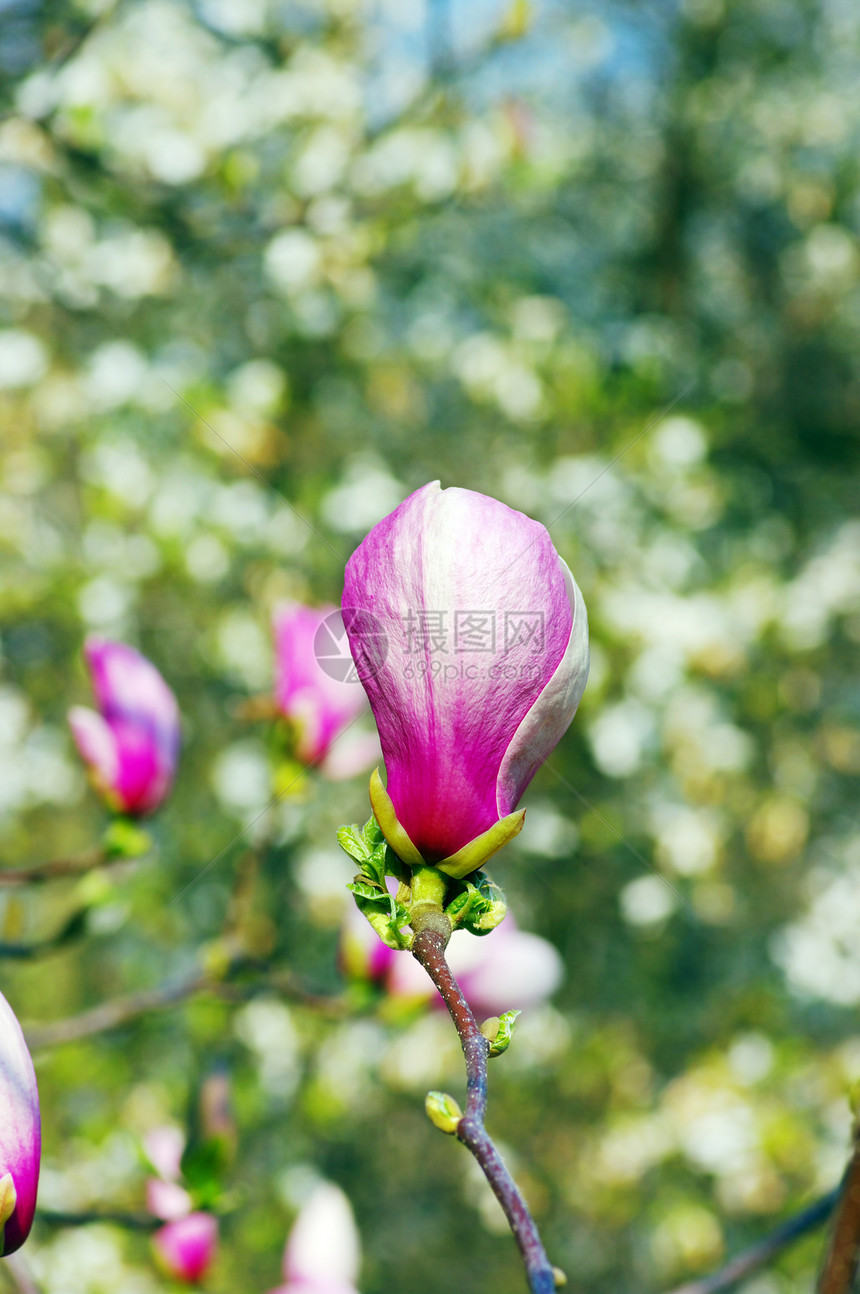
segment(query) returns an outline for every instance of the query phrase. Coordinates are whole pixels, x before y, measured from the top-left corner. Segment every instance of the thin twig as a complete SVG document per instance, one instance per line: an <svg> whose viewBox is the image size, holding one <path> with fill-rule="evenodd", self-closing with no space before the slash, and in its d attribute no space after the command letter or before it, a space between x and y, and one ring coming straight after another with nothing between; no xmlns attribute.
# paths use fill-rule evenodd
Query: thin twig
<svg viewBox="0 0 860 1294"><path fill-rule="evenodd" d="M265 992L274 992L331 1019L340 1019L350 1010L348 1000L341 994L329 996L309 990L291 972L273 970L266 976L244 984L229 981L241 971L254 970L270 971L269 967L240 955L235 958L219 978L199 969L184 979L168 981L155 987L122 996L66 1018L45 1023L26 1023L23 1031L32 1052L93 1036L120 1027L153 1010L165 1009L179 1004L199 992L204 992L236 1002L245 1002Z"/></svg>
<svg viewBox="0 0 860 1294"><path fill-rule="evenodd" d="M90 908L84 907L72 913L61 927L53 934L38 940L26 943L12 942L0 942L0 959L31 961L59 950L83 934L86 928L86 921Z"/></svg>
<svg viewBox="0 0 860 1294"><path fill-rule="evenodd" d="M860 1120L855 1124L853 1152L837 1195L834 1220L829 1244L816 1287L817 1294L846 1294L854 1288L860 1257Z"/></svg>
<svg viewBox="0 0 860 1294"><path fill-rule="evenodd" d="M441 995L456 1027L462 1046L467 1070L467 1098L465 1114L458 1124L456 1135L474 1156L503 1209L521 1253L532 1294L552 1294L555 1289L555 1274L546 1254L535 1223L521 1194L484 1127L487 1098L488 1045L445 958L446 937L437 929L428 925L415 934L412 951L414 956L425 969Z"/></svg>
<svg viewBox="0 0 860 1294"><path fill-rule="evenodd" d="M59 877L78 876L106 863L108 859L104 850L100 848L88 851L76 857L54 859L30 867L0 868L0 887L30 884L40 884ZM118 859L115 861L129 861L126 859Z"/></svg>
<svg viewBox="0 0 860 1294"><path fill-rule="evenodd" d="M44 1024L34 1024L24 1029L29 1048L34 1051L88 1037L122 1025L151 1010L161 1009L177 1004L201 990L215 986L209 975L199 970L189 977L123 996L107 1002L73 1016Z"/></svg>
<svg viewBox="0 0 860 1294"><path fill-rule="evenodd" d="M795 1241L822 1224L832 1213L841 1190L837 1188L779 1227L768 1237L756 1243L732 1259L716 1272L678 1287L670 1294L717 1294L734 1286L760 1268L764 1266Z"/></svg>
<svg viewBox="0 0 860 1294"><path fill-rule="evenodd" d="M145 1232L154 1231L163 1224L161 1220L146 1214L133 1214L117 1210L101 1210L95 1209L75 1212L40 1208L35 1215L40 1221L49 1225L63 1227L73 1227L104 1223L120 1226L128 1230Z"/></svg>

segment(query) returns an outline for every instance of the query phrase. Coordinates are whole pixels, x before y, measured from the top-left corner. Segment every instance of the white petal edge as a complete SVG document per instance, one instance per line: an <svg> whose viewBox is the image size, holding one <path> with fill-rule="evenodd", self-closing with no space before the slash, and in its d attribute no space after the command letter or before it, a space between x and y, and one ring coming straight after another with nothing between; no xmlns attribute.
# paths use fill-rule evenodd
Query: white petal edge
<svg viewBox="0 0 860 1294"><path fill-rule="evenodd" d="M74 706L68 711L68 720L74 741L83 759L94 771L99 780L108 788L113 787L117 781L119 769L119 758L115 734L102 715L86 707Z"/></svg>
<svg viewBox="0 0 860 1294"><path fill-rule="evenodd" d="M520 799L517 789L528 777L530 769L536 770L552 751L572 721L587 682L589 666L588 622L584 599L567 564L559 557L573 614L570 638L565 652L554 673L525 716L514 734L502 760L497 779L497 807L500 817L510 813Z"/></svg>

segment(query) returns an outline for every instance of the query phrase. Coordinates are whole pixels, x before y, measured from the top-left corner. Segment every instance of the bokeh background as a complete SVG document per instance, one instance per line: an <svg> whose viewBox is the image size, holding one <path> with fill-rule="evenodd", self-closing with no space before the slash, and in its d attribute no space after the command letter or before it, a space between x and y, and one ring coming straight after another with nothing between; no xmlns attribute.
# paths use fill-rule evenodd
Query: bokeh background
<svg viewBox="0 0 860 1294"><path fill-rule="evenodd" d="M335 825L367 816L364 778L333 784L310 772L266 812L285 779L277 730L248 703L272 684L271 610L280 598L338 602L344 561L371 524L428 479L485 491L544 521L586 595L592 628L593 675L574 726L528 793L527 829L494 866L521 924L551 938L564 955L568 978L552 1003L527 1014L510 1054L492 1065L491 1119L573 1291L642 1294L708 1269L837 1183L849 1146L848 1086L860 1076L860 983L858 367L860 332L860 10L849 0L512 0L308 0L118 0L114 3L5 1L0 8L0 632L0 859L9 866L78 853L96 845L107 820L80 770L64 721L68 705L90 700L80 645L90 631L133 642L156 662L181 700L186 740L176 794L155 823L148 861L44 888L0 891L0 935L7 944L36 943L83 914L52 953L0 960L3 990L32 1028L218 962L230 921L265 964L229 996L207 993L81 1041L37 1049L45 1122L44 1207L141 1211L144 1173L136 1146L147 1128L186 1120L207 1073L229 1074L240 1137L221 1255L205 1288L262 1292L277 1284L283 1238L315 1173L337 1181L354 1202L364 1242L363 1294L515 1293L524 1287L516 1253L465 1153L428 1126L421 1106L428 1086L461 1087L456 1043L439 1016L399 1017L344 989L334 955L351 867L332 841ZM24 1252L40 1288L60 1294L161 1290L144 1235L106 1224L65 1229L43 1221ZM747 1287L759 1294L810 1289L823 1238L795 1247ZM334 996L335 1009L315 1010L306 993Z"/></svg>

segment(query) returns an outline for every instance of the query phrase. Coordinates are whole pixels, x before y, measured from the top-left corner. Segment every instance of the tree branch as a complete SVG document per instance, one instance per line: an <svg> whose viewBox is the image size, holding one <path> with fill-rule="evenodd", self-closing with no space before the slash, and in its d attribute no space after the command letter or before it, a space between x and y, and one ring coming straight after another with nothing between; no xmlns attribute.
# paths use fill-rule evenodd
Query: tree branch
<svg viewBox="0 0 860 1294"><path fill-rule="evenodd" d="M78 876L106 863L109 859L103 849L97 848L75 857L54 859L30 867L0 868L0 887L27 884L40 884L58 877ZM129 860L117 858L117 862Z"/></svg>
<svg viewBox="0 0 860 1294"><path fill-rule="evenodd" d="M183 979L171 980L151 988L121 996L69 1017L45 1023L26 1023L24 1031L30 1050L36 1051L89 1037L127 1024L150 1011L170 1008L202 991L243 1003L263 992L273 991L332 1020L342 1018L350 1008L343 995L326 996L308 989L289 971L278 971L247 984L231 983L230 978L243 971L271 969L239 955L219 976L200 969Z"/></svg>
<svg viewBox="0 0 860 1294"><path fill-rule="evenodd" d="M26 1027L24 1031L29 1048L34 1051L88 1037L122 1025L151 1010L164 1008L179 1003L202 989L214 987L213 979L201 970L182 980L174 981L114 999L73 1016L44 1024Z"/></svg>
<svg viewBox="0 0 860 1294"><path fill-rule="evenodd" d="M0 959L21 960L29 961L57 951L83 934L86 928L86 920L90 910L87 906L74 912L54 934L29 943L0 942Z"/></svg>
<svg viewBox="0 0 860 1294"><path fill-rule="evenodd" d="M103 1210L95 1209L76 1212L48 1209L37 1209L36 1216L40 1221L49 1225L61 1227L73 1227L104 1223L116 1225L132 1231L151 1232L163 1225L162 1220L147 1214L134 1214L116 1210Z"/></svg>
<svg viewBox="0 0 860 1294"><path fill-rule="evenodd" d="M860 1122L855 1122L853 1152L835 1200L835 1215L829 1244L816 1287L817 1294L847 1294L854 1289L860 1255Z"/></svg>
<svg viewBox="0 0 860 1294"><path fill-rule="evenodd" d="M832 1212L840 1193L841 1188L837 1188L779 1227L768 1237L758 1242L731 1260L716 1272L706 1277L685 1284L673 1290L670 1294L717 1294L721 1291L729 1289L769 1262L792 1243L824 1222Z"/></svg>
<svg viewBox="0 0 860 1294"><path fill-rule="evenodd" d="M467 1070L467 1098L465 1114L458 1124L456 1135L474 1156L501 1205L520 1250L532 1294L552 1294L555 1289L555 1273L549 1262L537 1229L524 1200L484 1126L487 1098L487 1067L489 1046L445 958L446 935L436 927L429 924L415 934L412 953L427 972L441 995L456 1027L462 1046Z"/></svg>

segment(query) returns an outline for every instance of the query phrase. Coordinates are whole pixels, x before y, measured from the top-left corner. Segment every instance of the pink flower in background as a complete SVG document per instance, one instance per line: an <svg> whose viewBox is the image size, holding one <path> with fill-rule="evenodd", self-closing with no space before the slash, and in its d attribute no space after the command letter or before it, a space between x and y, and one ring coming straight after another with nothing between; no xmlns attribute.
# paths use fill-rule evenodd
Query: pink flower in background
<svg viewBox="0 0 860 1294"><path fill-rule="evenodd" d="M445 955L476 1017L493 1016L511 1009L525 1010L542 1002L554 993L563 980L564 968L560 954L550 942L535 934L520 930L510 913L494 931L477 938L465 931L454 931ZM431 1001L443 1009L442 1001L424 970L409 953L396 951L386 946L354 905L349 904L341 936L340 964L346 974L375 982L392 996L417 1001Z"/></svg>
<svg viewBox="0 0 860 1294"><path fill-rule="evenodd" d="M347 564L343 597L344 619L356 665L377 721L387 773L387 790L401 835L389 843L411 848L409 860L445 861L512 814L537 769L556 745L573 718L588 675L587 615L581 593L542 525L492 498L461 488L442 489L435 481L416 491L369 533Z"/></svg>
<svg viewBox="0 0 860 1294"><path fill-rule="evenodd" d="M150 1131L144 1139L144 1149L148 1158L159 1175L147 1179L146 1188L147 1209L154 1216L166 1221L172 1221L185 1216L191 1212L193 1203L190 1194L180 1185L182 1156L185 1146L185 1137L183 1132L175 1126L166 1125Z"/></svg>
<svg viewBox="0 0 860 1294"><path fill-rule="evenodd" d="M10 1255L22 1245L30 1231L35 1209L39 1175L41 1147L41 1129L38 1093L32 1061L18 1021L6 999L0 993L0 1255Z"/></svg>
<svg viewBox="0 0 860 1294"><path fill-rule="evenodd" d="M355 671L339 609L332 606L312 608L296 603L288 603L278 608L273 619L276 653L275 699L279 710L294 725L297 735L296 755L303 763L320 766L322 772L333 780L340 780L372 766L380 754L377 736L358 730L347 731L367 705L367 698Z"/></svg>
<svg viewBox="0 0 860 1294"><path fill-rule="evenodd" d="M84 648L99 712L76 705L68 714L72 735L84 760L88 765L96 788L111 808L133 816L143 816L157 810L171 788L176 769L180 744L179 710L174 695L155 666L131 646L90 636Z"/></svg>
<svg viewBox="0 0 860 1294"><path fill-rule="evenodd" d="M211 1213L195 1212L166 1224L153 1234L153 1244L158 1261L168 1273L178 1279L189 1284L194 1284L203 1278L216 1256L218 1240L218 1221Z"/></svg>
<svg viewBox="0 0 860 1294"><path fill-rule="evenodd" d="M357 1294L356 1285L360 1263L360 1243L351 1207L344 1193L331 1183L321 1183L312 1193L302 1208L288 1238L283 1259L284 1283L270 1294Z"/></svg>

